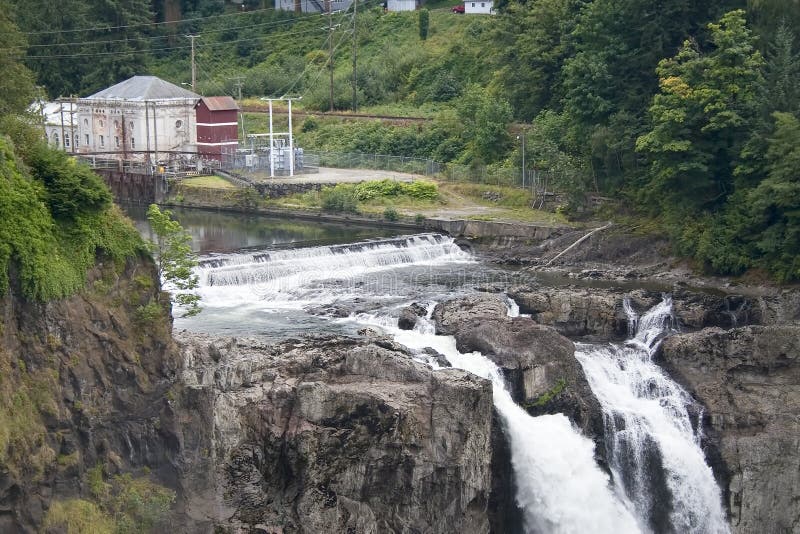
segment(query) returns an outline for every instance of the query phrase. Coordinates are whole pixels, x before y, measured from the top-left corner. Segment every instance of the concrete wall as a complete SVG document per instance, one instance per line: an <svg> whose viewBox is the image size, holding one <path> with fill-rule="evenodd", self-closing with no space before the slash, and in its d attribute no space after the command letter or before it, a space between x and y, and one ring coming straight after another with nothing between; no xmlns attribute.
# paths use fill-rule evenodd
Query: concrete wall
<svg viewBox="0 0 800 534"><path fill-rule="evenodd" d="M315 190L317 191L322 189L323 185L328 185L330 184L312 183L258 183L253 186L261 196L268 198L279 198L299 193L303 193Z"/></svg>
<svg viewBox="0 0 800 534"><path fill-rule="evenodd" d="M148 175L103 169L98 169L94 171L102 177L113 193L115 200L119 201L150 204L163 202L167 195L168 187L166 179L162 176Z"/></svg>

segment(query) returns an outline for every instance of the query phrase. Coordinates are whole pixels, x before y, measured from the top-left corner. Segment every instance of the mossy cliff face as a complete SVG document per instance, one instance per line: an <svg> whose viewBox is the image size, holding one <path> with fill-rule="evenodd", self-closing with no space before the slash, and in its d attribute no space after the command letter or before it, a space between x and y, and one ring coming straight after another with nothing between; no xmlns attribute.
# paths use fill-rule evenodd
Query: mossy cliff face
<svg viewBox="0 0 800 534"><path fill-rule="evenodd" d="M168 393L173 386L178 366L171 340L171 322L168 299L160 293L152 260L139 258L123 264L99 262L89 273L87 288L71 297L44 303L23 297L18 276L12 268L8 291L0 299L0 532L24 532L38 529L53 503L76 498L94 499L87 472L101 465L101 475L109 479L115 474L135 472L143 467L154 470L151 476L168 484L175 479L170 463L172 438L170 429L161 423L169 408ZM142 316L141 309L149 303L163 303L159 317Z"/></svg>

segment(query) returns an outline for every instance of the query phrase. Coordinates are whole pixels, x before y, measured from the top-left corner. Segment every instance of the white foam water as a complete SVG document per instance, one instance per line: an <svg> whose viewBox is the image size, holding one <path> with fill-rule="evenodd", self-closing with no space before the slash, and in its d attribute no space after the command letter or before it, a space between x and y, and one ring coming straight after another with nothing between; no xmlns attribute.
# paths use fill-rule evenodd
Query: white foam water
<svg viewBox="0 0 800 534"><path fill-rule="evenodd" d="M636 506L637 514L647 524L662 522L665 514L673 530L682 533L728 533L729 529L721 503L720 491L700 446L700 433L694 430L690 414L695 404L690 395L653 362L653 355L664 335L669 331L672 320L671 298L666 298L640 318L627 299L624 304L634 336L623 345L613 344L602 346L578 343L576 353L592 389L603 407L608 457L616 481Z"/></svg>
<svg viewBox="0 0 800 534"><path fill-rule="evenodd" d="M260 309L282 309L301 309L306 306L330 303L340 296L352 296L357 293L365 275L410 266L418 267L473 263L473 257L460 249L450 237L434 234L421 234L405 237L361 242L352 244L257 252L246 254L233 254L217 255L204 258L196 270L200 281L199 293L204 301L219 307L234 307L247 306L257 302ZM391 298L391 288L382 288L374 298Z"/></svg>
<svg viewBox="0 0 800 534"><path fill-rule="evenodd" d="M517 491L516 500L522 511L526 532L545 534L576 534L580 533L617 534L635 533L642 531L623 498L614 492L608 476L595 463L593 442L580 434L562 414L532 417L514 402L502 378L499 368L479 352L460 353L452 336L437 336L428 318L421 318L412 332L396 328L396 318L361 315L357 321L378 327L394 336L397 342L419 351L429 346L443 355L454 366L492 381L494 405L501 417L510 446Z"/></svg>

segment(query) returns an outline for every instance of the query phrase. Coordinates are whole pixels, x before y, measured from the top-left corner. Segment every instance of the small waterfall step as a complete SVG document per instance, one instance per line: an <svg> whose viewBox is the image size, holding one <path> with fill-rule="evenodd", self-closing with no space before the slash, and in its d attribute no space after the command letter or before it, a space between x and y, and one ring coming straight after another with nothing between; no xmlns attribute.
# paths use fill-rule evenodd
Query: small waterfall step
<svg viewBox="0 0 800 534"><path fill-rule="evenodd" d="M302 275L306 278L326 279L351 276L368 271L405 265L452 261L468 262L473 261L470 255L462 251L451 237L436 234L420 234L404 237L360 242L352 244L265 251L258 253L221 255L203 259L197 269L201 285L208 286L261 284L268 283L287 277Z"/></svg>

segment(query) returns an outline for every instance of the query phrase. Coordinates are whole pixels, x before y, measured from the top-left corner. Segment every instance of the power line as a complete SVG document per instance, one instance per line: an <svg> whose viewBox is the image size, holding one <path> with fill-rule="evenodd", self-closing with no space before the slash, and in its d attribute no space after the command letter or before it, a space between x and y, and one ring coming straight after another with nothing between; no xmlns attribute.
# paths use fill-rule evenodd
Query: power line
<svg viewBox="0 0 800 534"><path fill-rule="evenodd" d="M38 55L27 55L23 57L26 59L57 59L87 57L96 57L112 55L122 55L137 54L175 50L191 49L191 45L178 45L180 46L156 48L121 51L97 52L66 54ZM239 39L230 41L210 43L204 44L202 48L225 46L241 42L261 40L265 39L264 35L258 37ZM283 33L282 36L301 35L321 31L317 28L313 28L305 30Z"/></svg>
<svg viewBox="0 0 800 534"><path fill-rule="evenodd" d="M142 41L175 38L174 34L151 36L135 36L125 39L119 39L96 41L79 41L64 43L44 43L28 45L21 45L10 47L0 48L0 51L19 49L44 48L51 47L74 46L99 45L126 42L130 42L133 40L138 40ZM201 37L212 34L233 31L237 31L260 27L271 27L297 24L299 19L288 19L282 20L243 26L237 26L229 28L212 29L194 34Z"/></svg>
<svg viewBox="0 0 800 534"><path fill-rule="evenodd" d="M275 8L264 8L256 10L218 15L214 15L203 17L198 17L190 19L185 19L178 21L168 21L145 23L114 26L98 26L89 28L85 28L66 30L51 30L31 32L21 32L25 35L42 35L49 34L70 33L96 31L106 31L118 29L157 26L172 24L174 25L199 21L230 17L247 15L271 11L275 11Z"/></svg>

